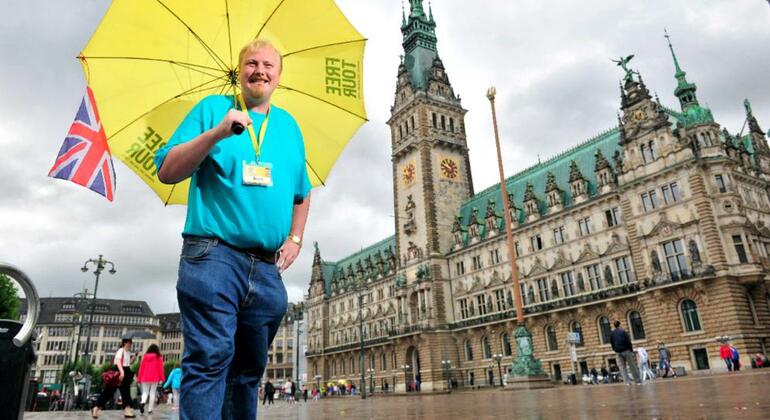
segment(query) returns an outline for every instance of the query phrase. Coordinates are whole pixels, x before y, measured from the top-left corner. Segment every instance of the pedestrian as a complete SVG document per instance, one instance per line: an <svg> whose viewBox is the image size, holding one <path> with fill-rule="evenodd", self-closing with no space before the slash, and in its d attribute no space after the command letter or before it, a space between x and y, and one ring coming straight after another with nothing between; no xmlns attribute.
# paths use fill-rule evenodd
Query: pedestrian
<svg viewBox="0 0 770 420"><path fill-rule="evenodd" d="M602 377L602 382L606 384L610 383L610 376L608 371L604 365L602 365L600 369L600 373Z"/></svg>
<svg viewBox="0 0 770 420"><path fill-rule="evenodd" d="M182 371L180 367L180 362L176 361L173 368L165 382L162 388L168 388L170 385L171 391L171 395L169 399L169 403L174 407L178 407L179 405L181 381Z"/></svg>
<svg viewBox="0 0 770 420"><path fill-rule="evenodd" d="M741 367L741 364L739 354L737 349L731 344L729 344L732 359L733 369L735 371L739 371Z"/></svg>
<svg viewBox="0 0 770 420"><path fill-rule="evenodd" d="M303 402L306 403L308 398L308 391L306 386L303 386L302 391Z"/></svg>
<svg viewBox="0 0 770 420"><path fill-rule="evenodd" d="M268 405L272 405L274 402L275 386L270 382L269 378L267 382L265 385L264 393L265 397L267 400ZM265 402L263 399L263 406Z"/></svg>
<svg viewBox="0 0 770 420"><path fill-rule="evenodd" d="M180 419L257 418L257 388L267 363L267 353L287 309L287 292L280 275L295 261L299 253L310 203L310 182L307 174L304 143L299 126L288 112L271 103L271 96L279 84L282 67L281 55L271 43L257 38L240 49L237 76L243 93L236 98L226 95L209 95L197 104L155 156L158 177L162 183L175 184L190 178L190 183L177 289L185 351L182 363L184 374L181 390ZM236 123L248 128L240 135L234 135L232 128ZM239 103L240 110L232 108L234 103Z"/></svg>
<svg viewBox="0 0 770 420"><path fill-rule="evenodd" d="M297 387L296 382L290 381L290 401L292 402L296 402L297 400Z"/></svg>
<svg viewBox="0 0 770 420"><path fill-rule="evenodd" d="M763 354L761 353L757 353L755 357L755 365L758 369L759 368L765 367L765 358Z"/></svg>
<svg viewBox="0 0 770 420"><path fill-rule="evenodd" d="M134 374L131 369L131 364L133 361L133 355L129 352L133 343L131 338L123 338L121 341L121 347L117 350L113 359L113 365L112 369L119 371L120 385L116 386L105 385L97 401L92 409L92 417L96 419L104 408L107 402L113 399L116 390L120 391L122 401L124 418L134 418L133 405L130 393L130 388Z"/></svg>
<svg viewBox="0 0 770 420"><path fill-rule="evenodd" d="M636 349L637 353L640 369L640 373L641 379L643 382L647 377L650 382L654 379L654 374L651 369L649 365L649 355L644 347L640 347Z"/></svg>
<svg viewBox="0 0 770 420"><path fill-rule="evenodd" d="M720 357L724 362L728 370L729 371L733 371L733 355L730 346L726 341L722 341L719 350Z"/></svg>
<svg viewBox="0 0 770 420"><path fill-rule="evenodd" d="M663 377L667 377L670 370L675 378L677 375L675 369L672 369L670 362L671 358L671 354L663 342L659 342L657 347L658 353L658 367L659 375Z"/></svg>
<svg viewBox="0 0 770 420"><path fill-rule="evenodd" d="M631 378L629 378L627 370L629 366L635 383L642 384L640 379L632 344L629 334L625 330L620 327L621 322L617 320L613 322L615 328L612 332L610 338L612 350L618 355L620 371L626 384L631 386Z"/></svg>
<svg viewBox="0 0 770 420"><path fill-rule="evenodd" d="M165 382L165 377L163 363L163 359L158 347L156 344L151 344L141 361L137 377L137 381L141 386L140 412L144 415L145 404L149 401L148 413L152 415L156 397L157 384Z"/></svg>
<svg viewBox="0 0 770 420"><path fill-rule="evenodd" d="M293 387L290 379L287 379L284 383L282 387L284 401L291 403L293 399L293 395L291 391Z"/></svg>
<svg viewBox="0 0 770 420"><path fill-rule="evenodd" d="M591 383L594 384L598 384L598 373L595 367L592 367L590 371Z"/></svg>
<svg viewBox="0 0 770 420"><path fill-rule="evenodd" d="M386 394L389 390L389 384L387 380L384 381L383 389L384 387L384 391Z"/></svg>

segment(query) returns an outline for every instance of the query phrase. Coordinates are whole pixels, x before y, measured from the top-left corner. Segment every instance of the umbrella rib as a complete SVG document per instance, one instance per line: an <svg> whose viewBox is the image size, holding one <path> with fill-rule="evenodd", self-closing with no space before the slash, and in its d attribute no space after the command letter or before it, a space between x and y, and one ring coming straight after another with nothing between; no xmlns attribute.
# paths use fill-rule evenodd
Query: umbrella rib
<svg viewBox="0 0 770 420"><path fill-rule="evenodd" d="M230 63L232 67L233 65L232 42L229 14L229 7L228 0L225 0L226 17L226 21L228 33L228 49L230 56Z"/></svg>
<svg viewBox="0 0 770 420"><path fill-rule="evenodd" d="M274 9L268 17L264 22L257 33L254 37L254 39L258 39L261 34L263 30L277 11L283 4L286 0L281 0L281 1Z"/></svg>
<svg viewBox="0 0 770 420"><path fill-rule="evenodd" d="M199 90L202 87L222 79L228 79L224 76L206 82L191 88L166 100L151 108L147 111L137 117L133 120L126 124L108 137L107 138L108 141L143 117L149 114L158 108L174 100L186 95L203 92L204 91L217 88L222 86L218 85ZM225 84L229 85L229 80Z"/></svg>
<svg viewBox="0 0 770 420"><path fill-rule="evenodd" d="M360 39L352 40L339 42L316 46L299 50L284 54L283 58L296 54L304 52L323 48L328 47L360 42L366 42L367 40L365 37Z"/></svg>
<svg viewBox="0 0 770 420"><path fill-rule="evenodd" d="M112 59L121 60L130 60L145 61L162 62L181 66L182 67L199 72L208 76L215 77L219 77L219 75L207 73L200 69L212 70L220 73L222 69L205 66L197 64L189 63L166 59L162 59L146 57L116 56L90 56L88 57L81 57L82 59L87 60L101 59L106 60Z"/></svg>
<svg viewBox="0 0 770 420"><path fill-rule="evenodd" d="M283 85L278 84L278 88L279 88L298 93L309 97L317 100L324 103L341 110L354 116L359 118L364 121L368 121L368 119L356 113L346 109L338 105L314 95Z"/></svg>
<svg viewBox="0 0 770 420"><path fill-rule="evenodd" d="M217 61L221 65L220 70L227 71L228 66L213 50L209 45L205 43L199 35L185 22L175 13L167 6L160 0L155 1L162 6L166 10L184 26L188 29L188 30L198 41L215 61Z"/></svg>
<svg viewBox="0 0 770 420"><path fill-rule="evenodd" d="M306 160L306 164L311 170L316 177L323 186L325 186L325 184L323 180L320 176L307 159Z"/></svg>

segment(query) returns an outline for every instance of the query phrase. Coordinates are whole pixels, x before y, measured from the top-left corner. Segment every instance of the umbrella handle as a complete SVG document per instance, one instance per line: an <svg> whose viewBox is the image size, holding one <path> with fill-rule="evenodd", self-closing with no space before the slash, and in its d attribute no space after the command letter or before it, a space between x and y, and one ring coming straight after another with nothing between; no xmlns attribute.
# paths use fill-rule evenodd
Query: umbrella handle
<svg viewBox="0 0 770 420"><path fill-rule="evenodd" d="M234 134L239 135L243 132L245 128L244 125L238 122L233 122L231 126L231 130Z"/></svg>

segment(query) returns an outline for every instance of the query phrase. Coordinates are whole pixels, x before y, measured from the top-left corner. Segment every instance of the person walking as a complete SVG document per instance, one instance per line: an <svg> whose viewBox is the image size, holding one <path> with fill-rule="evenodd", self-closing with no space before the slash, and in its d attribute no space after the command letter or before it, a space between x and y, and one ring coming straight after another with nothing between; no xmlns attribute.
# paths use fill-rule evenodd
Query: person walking
<svg viewBox="0 0 770 420"><path fill-rule="evenodd" d="M300 128L291 114L271 103L272 94L279 85L282 68L282 56L270 42L256 38L244 46L238 56L238 71L234 72L243 93L239 95L209 95L194 106L165 145L155 153L158 180L167 184L175 184L190 178L190 184L177 287L185 352L182 362L184 377L181 385L180 420L209 420L257 417L258 387L267 363L267 354L287 309L287 292L281 277L299 255L309 208L311 184L307 172L304 142ZM233 126L246 127L242 134L234 134Z"/></svg>
<svg viewBox="0 0 770 420"><path fill-rule="evenodd" d="M266 405L264 404L269 400L268 396L273 394L274 393L274 389L273 385L270 381L269 379L268 379L263 388L263 396L262 405Z"/></svg>
<svg viewBox="0 0 770 420"><path fill-rule="evenodd" d="M737 349L731 344L729 344L729 348L731 353L733 369L735 371L740 371L741 366L740 357Z"/></svg>
<svg viewBox="0 0 770 420"><path fill-rule="evenodd" d="M658 367L659 375L663 377L667 377L670 370L673 374L673 377L677 377L676 370L672 368L670 362L671 358L671 354L663 342L659 342L657 347L658 353Z"/></svg>
<svg viewBox="0 0 770 420"><path fill-rule="evenodd" d="M135 415L132 408L133 404L130 393L130 388L134 374L131 369L131 365L133 358L130 350L133 343L131 338L123 338L121 341L121 346L116 352L113 361L113 365L112 369L119 371L120 385L116 386L105 385L97 401L92 409L92 416L94 419L98 418L106 403L112 399L116 390L120 391L122 401L124 418L134 418Z"/></svg>
<svg viewBox="0 0 770 420"><path fill-rule="evenodd" d="M726 341L722 341L719 350L720 357L724 362L728 370L729 371L733 371L733 356L732 352L731 347Z"/></svg>
<svg viewBox="0 0 770 420"><path fill-rule="evenodd" d="M641 384L641 383L631 340L629 335L620 325L620 321L616 320L613 324L615 328L611 333L610 340L612 349L618 356L620 370L626 385L631 385L631 378L629 378L627 370L629 366L630 368L634 383Z"/></svg>
<svg viewBox="0 0 770 420"><path fill-rule="evenodd" d="M308 398L308 390L306 386L303 386L302 390L302 394L303 402L306 403Z"/></svg>
<svg viewBox="0 0 770 420"><path fill-rule="evenodd" d="M646 377L651 382L654 378L654 374L651 369L649 365L649 355L644 347L640 347L636 349L637 353L640 369L641 380L644 381Z"/></svg>
<svg viewBox="0 0 770 420"><path fill-rule="evenodd" d="M180 367L180 363L178 361L174 363L174 368L170 373L163 386L165 388L171 387L171 395L169 399L169 403L172 404L172 407L178 407L179 403L181 383L182 371Z"/></svg>
<svg viewBox="0 0 770 420"><path fill-rule="evenodd" d="M163 364L163 359L158 347L156 344L151 344L141 361L137 377L137 381L141 386L140 412L144 415L145 404L149 401L148 413L152 415L156 397L157 384L165 382L165 376Z"/></svg>

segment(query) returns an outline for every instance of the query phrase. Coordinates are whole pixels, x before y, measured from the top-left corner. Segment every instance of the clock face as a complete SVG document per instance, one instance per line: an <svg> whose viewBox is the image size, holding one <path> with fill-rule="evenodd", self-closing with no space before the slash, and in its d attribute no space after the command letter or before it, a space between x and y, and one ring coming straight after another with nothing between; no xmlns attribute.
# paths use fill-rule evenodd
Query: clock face
<svg viewBox="0 0 770 420"><path fill-rule="evenodd" d="M645 114L642 110L638 110L634 112L633 115L634 120L638 122L644 120L645 118Z"/></svg>
<svg viewBox="0 0 770 420"><path fill-rule="evenodd" d="M413 163L409 163L403 168L402 173L402 178L405 185L408 185L412 183L415 179L416 174L416 170L415 167Z"/></svg>
<svg viewBox="0 0 770 420"><path fill-rule="evenodd" d="M450 179L456 179L458 175L459 170L457 162L450 158L443 158L440 163L440 169L443 176Z"/></svg>

